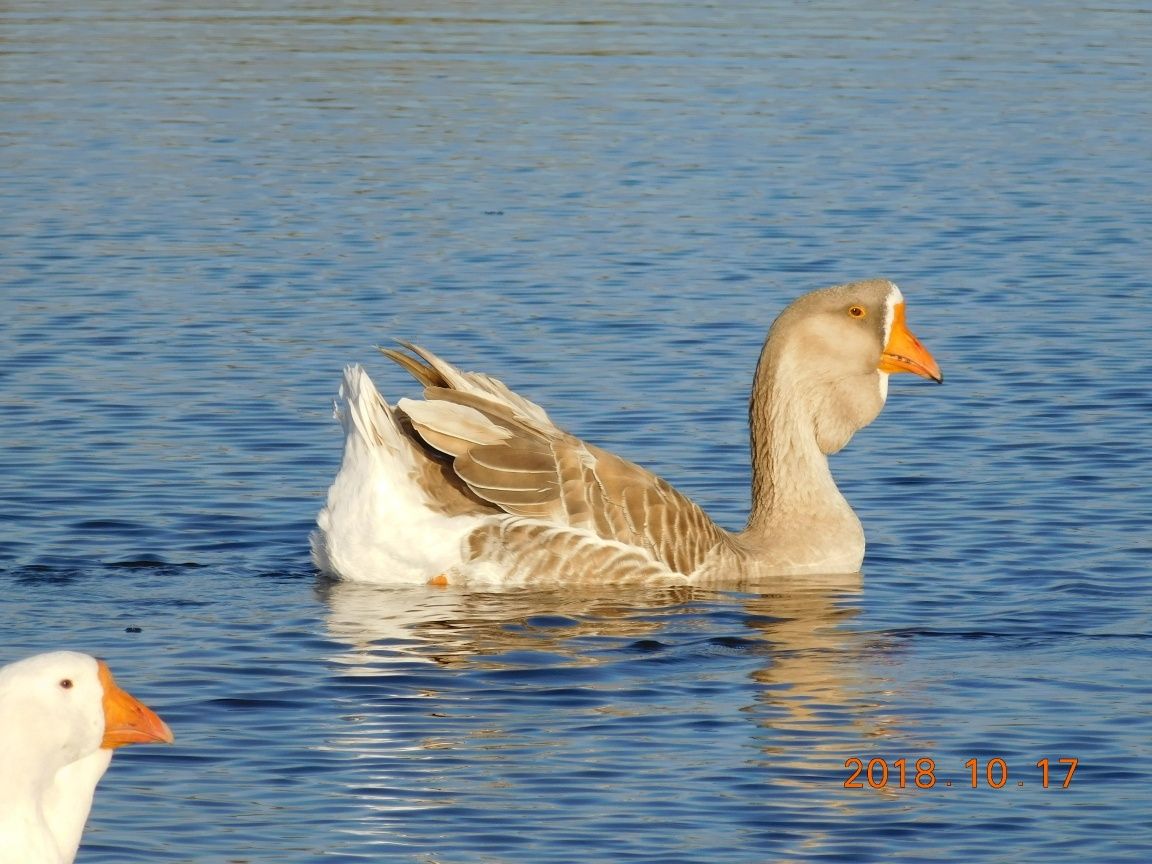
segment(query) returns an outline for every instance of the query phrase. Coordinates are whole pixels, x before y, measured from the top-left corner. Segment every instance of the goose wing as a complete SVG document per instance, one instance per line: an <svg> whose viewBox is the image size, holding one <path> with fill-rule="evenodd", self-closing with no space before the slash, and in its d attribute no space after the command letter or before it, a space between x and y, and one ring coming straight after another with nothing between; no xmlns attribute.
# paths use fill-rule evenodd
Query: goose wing
<svg viewBox="0 0 1152 864"><path fill-rule="evenodd" d="M412 373L425 387L424 400L401 399L398 406L424 444L451 457L452 470L473 494L508 513L559 528L575 529L579 536L642 550L653 560L678 573L692 573L717 545L729 542L728 534L708 517L700 507L650 471L560 430L537 404L520 396L495 378L477 373L464 373L422 348L408 345L416 357L386 349L384 353ZM558 551L576 535L570 533L534 531L532 545L555 544Z"/></svg>

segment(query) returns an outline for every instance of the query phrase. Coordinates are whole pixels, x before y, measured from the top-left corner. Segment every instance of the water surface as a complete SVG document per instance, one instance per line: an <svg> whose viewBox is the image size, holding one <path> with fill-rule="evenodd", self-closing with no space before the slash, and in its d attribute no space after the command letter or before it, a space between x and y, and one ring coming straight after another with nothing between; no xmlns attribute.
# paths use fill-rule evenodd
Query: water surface
<svg viewBox="0 0 1152 864"><path fill-rule="evenodd" d="M1147 861L1152 713L1148 680L1152 488L1147 292L1150 17L1133 7L809 3L786 9L663 3L378 5L367 3L60 3L9 2L0 13L0 537L0 662L61 646L96 652L173 726L177 746L122 750L101 786L79 862L484 862ZM306 537L340 458L340 433L329 412L343 364L364 361L390 397L415 391L372 347L408 337L465 366L493 373L545 406L564 427L665 475L731 528L748 507L745 398L765 330L784 303L809 288L880 274L897 280L908 296L910 324L942 363L948 384L895 379L885 413L834 460L834 472L865 523L870 545L862 577L832 583L466 593L430 588L375 589L324 582L309 565ZM893 772L883 788L845 788L849 759L883 759ZM933 788L916 788L915 760L934 759ZM1067 790L1058 758L1080 760Z"/></svg>

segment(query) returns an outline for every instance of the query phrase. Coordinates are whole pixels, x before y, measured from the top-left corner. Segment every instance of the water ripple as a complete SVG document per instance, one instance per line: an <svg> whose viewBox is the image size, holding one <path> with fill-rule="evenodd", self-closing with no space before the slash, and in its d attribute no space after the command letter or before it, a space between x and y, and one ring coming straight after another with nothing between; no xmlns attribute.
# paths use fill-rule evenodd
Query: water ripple
<svg viewBox="0 0 1152 864"><path fill-rule="evenodd" d="M0 90L6 204L0 222L0 661L61 646L96 652L174 727L177 746L121 750L97 797L80 862L653 862L1038 860L1147 860L1149 567L1152 464L1147 455L1152 308L1145 300L1149 239L1146 70L1152 33L1139 10L1078 4L886 5L613 4L372 9L328 4L39 4L17 0L0 10L5 70ZM390 398L416 390L372 348L405 337L501 378L543 404L564 427L668 477L728 526L740 526L748 507L746 397L765 330L776 311L801 290L871 274L894 277L908 294L910 322L947 372L941 389L894 379L886 411L832 463L870 538L863 580L815 589L789 585L463 593L334 585L315 577L305 541L340 456L330 404L344 364L365 361ZM1042 789L1038 760L1080 759L1071 787ZM888 766L888 782L845 787L851 758ZM933 788L898 783L896 762L935 762ZM984 770L999 758L1011 777L993 789Z"/></svg>

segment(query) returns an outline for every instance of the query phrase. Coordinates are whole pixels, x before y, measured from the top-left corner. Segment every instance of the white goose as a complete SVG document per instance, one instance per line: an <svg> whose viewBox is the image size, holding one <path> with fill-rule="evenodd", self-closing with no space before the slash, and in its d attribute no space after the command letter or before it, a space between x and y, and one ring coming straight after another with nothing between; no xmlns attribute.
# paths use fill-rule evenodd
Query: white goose
<svg viewBox="0 0 1152 864"><path fill-rule="evenodd" d="M70 864L74 860L96 787L110 763L113 749L130 743L173 742L172 732L153 711L117 686L106 664L81 652L61 651L34 656L0 668L0 864Z"/></svg>
<svg viewBox="0 0 1152 864"><path fill-rule="evenodd" d="M889 373L908 372L942 382L937 362L906 327L904 297L894 283L878 278L815 291L792 302L772 324L759 361L751 394L752 508L745 530L732 533L715 524L700 508L655 474L558 429L542 408L485 374L461 371L425 349L406 344L415 355L380 349L424 385L424 400L401 399L394 408L384 401L361 366L346 369L337 412L346 432L343 461L312 535L312 556L319 569L345 580L388 583L422 581L445 584L483 578L508 584L535 578L612 582L680 575L689 578L855 573L863 560L864 537L860 522L832 479L827 459L877 416L886 401Z"/></svg>

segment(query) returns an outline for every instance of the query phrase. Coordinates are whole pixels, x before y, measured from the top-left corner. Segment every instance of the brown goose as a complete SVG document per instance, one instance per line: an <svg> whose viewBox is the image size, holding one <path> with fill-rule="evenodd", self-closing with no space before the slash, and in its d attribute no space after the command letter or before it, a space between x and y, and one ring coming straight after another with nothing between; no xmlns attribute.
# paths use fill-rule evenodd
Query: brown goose
<svg viewBox="0 0 1152 864"><path fill-rule="evenodd" d="M697 505L651 472L560 430L540 407L485 374L461 371L425 349L406 344L412 354L380 349L424 385L424 400L401 399L395 407L386 404L361 366L346 369L337 412L346 432L343 461L311 540L316 566L341 579L387 583L429 581L441 584L479 580L510 584L532 579L617 582L677 575L690 579L857 572L865 550L860 522L836 486L826 460L878 415L886 399L890 372L909 372L942 382L937 362L906 327L904 298L894 283L876 278L811 292L790 304L773 323L760 357L751 394L752 510L745 530L732 533L715 524Z"/></svg>

